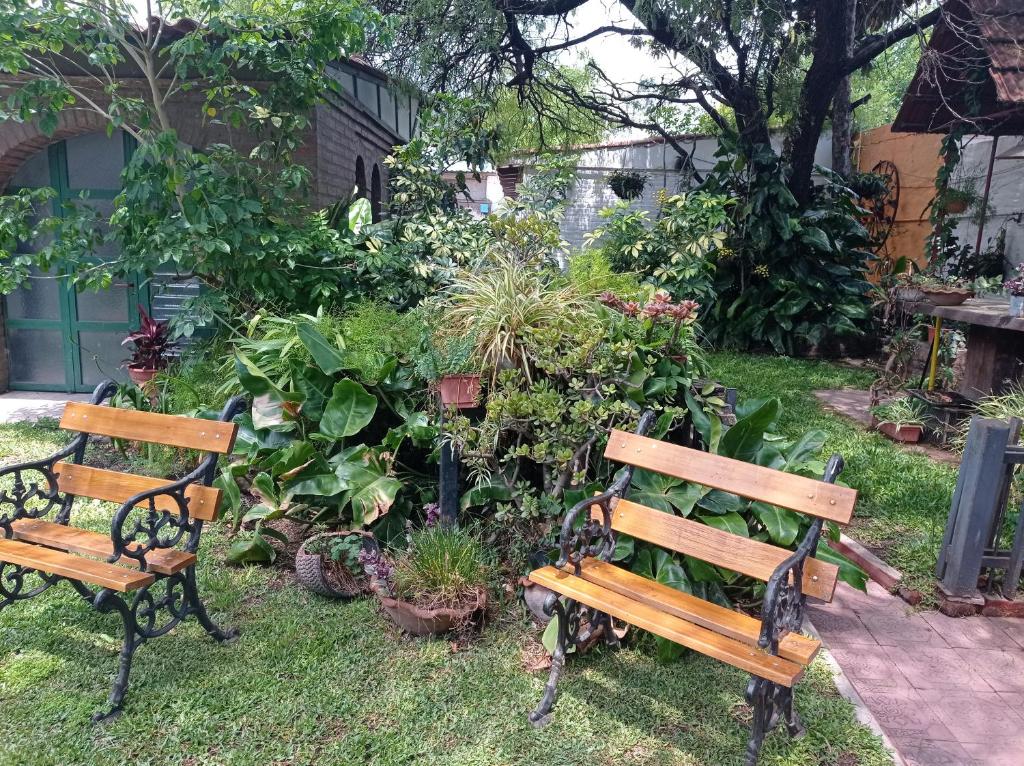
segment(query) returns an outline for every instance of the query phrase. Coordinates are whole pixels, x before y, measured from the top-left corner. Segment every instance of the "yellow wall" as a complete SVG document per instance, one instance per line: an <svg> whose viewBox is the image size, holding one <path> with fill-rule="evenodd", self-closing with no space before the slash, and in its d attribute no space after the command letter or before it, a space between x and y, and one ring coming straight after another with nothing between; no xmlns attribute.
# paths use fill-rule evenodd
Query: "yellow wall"
<svg viewBox="0 0 1024 766"><path fill-rule="evenodd" d="M928 205L934 194L934 180L941 163L939 153L942 136L926 134L893 133L888 125L858 134L857 140L859 153L858 168L861 172L869 172L880 160L887 160L895 164L899 172L900 186L900 197L895 224L883 251L893 260L905 257L923 266L925 261L925 241L930 230Z"/></svg>

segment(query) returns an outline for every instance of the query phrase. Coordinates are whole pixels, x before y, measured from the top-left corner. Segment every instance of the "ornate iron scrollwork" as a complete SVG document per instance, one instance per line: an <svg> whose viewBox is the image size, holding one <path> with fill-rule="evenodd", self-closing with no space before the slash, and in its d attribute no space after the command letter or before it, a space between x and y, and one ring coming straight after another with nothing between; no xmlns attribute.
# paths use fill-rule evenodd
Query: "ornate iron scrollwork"
<svg viewBox="0 0 1024 766"><path fill-rule="evenodd" d="M50 575L12 563L0 561L0 610L16 601L26 600L40 594L61 579L55 575Z"/></svg>
<svg viewBox="0 0 1024 766"><path fill-rule="evenodd" d="M138 561L141 571L147 571L146 555L154 549L176 548L188 536L183 549L193 553L198 542L203 522L189 518L188 499L184 496L188 486L200 479L204 473L203 466L182 479L165 487L138 494L126 501L114 516L111 527L111 536L114 551L108 561L115 562L124 557ZM176 511L157 509L156 501L160 497L171 497Z"/></svg>

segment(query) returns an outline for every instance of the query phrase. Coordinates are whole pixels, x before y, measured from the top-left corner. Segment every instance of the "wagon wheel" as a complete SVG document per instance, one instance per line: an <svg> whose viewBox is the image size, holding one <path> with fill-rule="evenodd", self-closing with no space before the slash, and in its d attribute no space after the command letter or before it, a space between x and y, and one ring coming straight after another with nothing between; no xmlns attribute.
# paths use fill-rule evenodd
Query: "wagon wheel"
<svg viewBox="0 0 1024 766"><path fill-rule="evenodd" d="M882 160L873 167L871 172L883 178L885 185L885 191L869 198L862 198L859 205L869 212L864 222L868 231L876 253L885 256L887 248L886 244L895 222L900 198L900 183L898 168L890 161Z"/></svg>

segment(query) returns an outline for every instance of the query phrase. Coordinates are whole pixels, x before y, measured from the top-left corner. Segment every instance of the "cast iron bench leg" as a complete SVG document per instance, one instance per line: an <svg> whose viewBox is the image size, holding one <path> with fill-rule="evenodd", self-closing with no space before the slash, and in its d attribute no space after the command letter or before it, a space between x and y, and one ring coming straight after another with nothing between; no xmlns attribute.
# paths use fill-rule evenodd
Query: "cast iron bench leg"
<svg viewBox="0 0 1024 766"><path fill-rule="evenodd" d="M567 647L570 640L574 640L579 624L579 605L571 599L563 606L557 594L551 593L544 604L544 611L558 621L557 640L555 650L552 655L550 674L541 700L536 709L529 714L529 719L535 728L542 728L550 722L551 712L557 698L557 685L565 664Z"/></svg>
<svg viewBox="0 0 1024 766"><path fill-rule="evenodd" d="M108 709L95 712L92 718L94 723L109 721L120 715L124 698L127 690L134 652L146 640L139 632L135 612L117 595L109 589L103 589L95 598L94 605L99 611L105 613L116 611L121 615L125 636L120 654L118 674L115 678L108 701ZM137 592L136 600L148 592L148 587Z"/></svg>
<svg viewBox="0 0 1024 766"><path fill-rule="evenodd" d="M224 643L229 642L238 637L239 633L237 629L223 629L213 622L199 596L195 573L195 565L186 568L184 583L186 594L189 601L191 613L195 614L200 623L210 636L219 642Z"/></svg>

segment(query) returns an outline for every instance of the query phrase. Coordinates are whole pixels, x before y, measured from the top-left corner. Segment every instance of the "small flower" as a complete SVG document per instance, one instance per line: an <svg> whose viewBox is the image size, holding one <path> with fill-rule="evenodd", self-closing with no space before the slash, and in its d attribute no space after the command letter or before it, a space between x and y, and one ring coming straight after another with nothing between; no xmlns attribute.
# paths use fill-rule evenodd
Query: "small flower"
<svg viewBox="0 0 1024 766"><path fill-rule="evenodd" d="M671 303L671 294L667 290L663 289L659 289L654 293L653 300L657 302L664 303Z"/></svg>
<svg viewBox="0 0 1024 766"><path fill-rule="evenodd" d="M672 308L669 312L670 316L681 321L685 321L694 318L700 306L697 302L690 300L685 300Z"/></svg>
<svg viewBox="0 0 1024 766"><path fill-rule="evenodd" d="M644 306L642 313L653 320L669 312L671 304L659 301L653 301Z"/></svg>
<svg viewBox="0 0 1024 766"><path fill-rule="evenodd" d="M435 503L429 503L423 506L423 510L425 514L425 525L429 528L435 526L440 521L441 515L439 504Z"/></svg>
<svg viewBox="0 0 1024 766"><path fill-rule="evenodd" d="M634 301L630 301L628 302L621 302L621 305L618 307L622 313L628 317L634 318L639 315L641 308L639 303Z"/></svg>
<svg viewBox="0 0 1024 766"><path fill-rule="evenodd" d="M766 279L770 276L770 272L766 264L759 264L753 270L756 275L762 278Z"/></svg>

